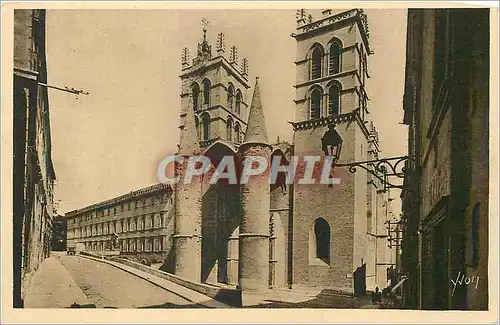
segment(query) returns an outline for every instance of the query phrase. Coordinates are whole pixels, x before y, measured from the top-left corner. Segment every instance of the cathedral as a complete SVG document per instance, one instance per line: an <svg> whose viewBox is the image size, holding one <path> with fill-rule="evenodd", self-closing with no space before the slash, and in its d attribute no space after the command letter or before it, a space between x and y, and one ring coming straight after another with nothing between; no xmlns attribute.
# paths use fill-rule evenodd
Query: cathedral
<svg viewBox="0 0 500 325"><path fill-rule="evenodd" d="M174 188L175 233L173 237L175 262L171 269L176 275L197 282L234 286L244 290L265 290L283 288L326 288L361 295L377 286L381 289L387 287L387 271L395 262L388 240L389 206L388 194L377 178L363 170L352 173L346 168L336 168L335 175L341 182L334 185L293 183L285 184L282 179L275 184L266 183L265 176L246 184L194 182L190 184L177 183ZM239 62L237 48L233 45L226 54L224 33L219 33L213 50L204 30L203 40L198 44L196 55L191 61L187 47L182 52L181 133L178 156L202 155L209 157L214 168L226 155L241 163L249 155L263 157L269 161L278 156L286 165L290 157L325 156L324 139L333 128L342 141L341 162L377 160L379 151L378 134L369 118L368 92L364 83L369 76L368 58L371 53L367 17L363 10L353 9L340 12L324 9L320 18L315 20L303 10L297 11L297 30L292 36L297 42L295 116L293 142L272 143L268 137L264 115L265 104L261 100L258 77L252 87L248 78L248 61L244 59ZM186 163L175 168L179 176L186 172Z"/></svg>
<svg viewBox="0 0 500 325"><path fill-rule="evenodd" d="M193 286L245 291L278 290L330 290L362 296L368 290L387 287L388 275L395 264L395 250L389 239L391 219L389 194L378 177L361 168L355 172L349 167L333 166L333 177L339 181L332 184L303 182L301 178L290 182L285 172L277 173L276 182L269 182L269 169L246 182L206 182L203 175L191 183L158 184L67 213L68 245L79 245L89 252L119 251L119 257L148 265L160 263L162 270L174 275ZM369 77L368 58L371 53L367 17L363 10L353 9L340 12L324 10L321 18L315 20L303 10L297 11L297 29L293 35L297 44L295 94L295 119L291 124L293 131L293 143L282 142L272 143L268 136L261 93L258 77L251 86L248 75L248 59L239 60L237 49L233 45L226 54L224 33L218 34L214 51L205 31L194 58L190 60L187 47L182 52L180 135L178 157L204 156L210 159L212 170L216 169L223 159L230 157L238 170L252 155L268 162L278 159L282 166L290 165L293 159L336 157L338 163L378 160L379 147L377 131L370 120L369 94L364 84ZM189 168L185 158L183 163L175 164L174 172L181 178Z"/></svg>

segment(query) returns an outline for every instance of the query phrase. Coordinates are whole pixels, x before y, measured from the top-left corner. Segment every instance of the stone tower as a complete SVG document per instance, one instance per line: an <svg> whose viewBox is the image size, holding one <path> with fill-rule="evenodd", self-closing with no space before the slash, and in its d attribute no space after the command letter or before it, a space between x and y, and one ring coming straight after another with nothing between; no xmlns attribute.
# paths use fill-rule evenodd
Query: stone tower
<svg viewBox="0 0 500 325"><path fill-rule="evenodd" d="M242 182L241 189L241 217L239 233L239 285L242 290L258 290L267 289L269 280L269 251L270 187L268 182L269 172L265 172L248 180L248 182ZM259 85L257 79L254 90L248 121L248 129L244 141L239 150L244 165L255 163L249 156L254 157L258 156L266 160L269 166L271 157L272 147L268 142L266 125L260 95Z"/></svg>
<svg viewBox="0 0 500 325"><path fill-rule="evenodd" d="M366 14L361 10L355 9L339 12L322 10L322 16L315 19L304 10L297 11L297 31L292 36L297 40L295 117L294 128L294 154L299 157L309 156L324 156L321 140L330 127L334 126L343 141L340 163L368 160L370 133L365 125L368 112L368 97L365 87L365 81L368 76L367 56L371 54ZM329 185L315 184L296 184L294 191L293 209L294 221L294 240L296 244L293 249L293 283L299 286L318 287L331 287L350 292L365 287L368 250L367 230L369 194L373 189L369 188L367 172L358 167L357 173L349 173L348 168L336 168L333 177L340 179L340 184Z"/></svg>
<svg viewBox="0 0 500 325"><path fill-rule="evenodd" d="M227 53L226 50L225 37L223 33L218 33L215 52L212 51L212 47L207 38L207 27L204 23L203 32L203 39L198 44L196 56L191 62L188 48L183 49L181 57L182 65L181 84L181 130L184 126L187 109L191 107L194 112L197 131L201 147L207 147L218 139L223 139L240 144L244 138L247 122L248 108L246 92L249 87L248 80L248 61L245 57L240 61L238 57L238 51L236 46L231 46Z"/></svg>

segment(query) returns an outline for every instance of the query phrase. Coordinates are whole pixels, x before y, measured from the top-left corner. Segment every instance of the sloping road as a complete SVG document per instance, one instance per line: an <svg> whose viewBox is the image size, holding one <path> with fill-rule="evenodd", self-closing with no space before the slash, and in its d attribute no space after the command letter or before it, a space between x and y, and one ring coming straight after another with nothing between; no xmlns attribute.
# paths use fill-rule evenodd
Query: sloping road
<svg viewBox="0 0 500 325"><path fill-rule="evenodd" d="M175 294L169 292L147 281L110 265L102 263L78 256L68 256L64 254L54 255L69 272L75 281L92 303L98 308L194 308L193 303Z"/></svg>

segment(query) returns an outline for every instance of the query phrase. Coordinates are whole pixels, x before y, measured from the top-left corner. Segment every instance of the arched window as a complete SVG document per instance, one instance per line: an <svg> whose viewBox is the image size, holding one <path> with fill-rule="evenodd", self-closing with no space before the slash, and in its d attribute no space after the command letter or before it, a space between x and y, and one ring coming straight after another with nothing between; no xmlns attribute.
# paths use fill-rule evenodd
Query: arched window
<svg viewBox="0 0 500 325"><path fill-rule="evenodd" d="M339 114L340 112L340 87L336 84L334 84L330 86L328 93L328 115L330 116L334 116Z"/></svg>
<svg viewBox="0 0 500 325"><path fill-rule="evenodd" d="M322 57L323 57L321 49L318 45L313 51L312 53L311 64L311 79L321 78L322 64Z"/></svg>
<svg viewBox="0 0 500 325"><path fill-rule="evenodd" d="M336 40L334 40L330 47L329 52L329 65L328 72L329 70L329 75L334 74L336 74L340 72L340 64L341 46L340 41Z"/></svg>
<svg viewBox="0 0 500 325"><path fill-rule="evenodd" d="M241 132L239 123L237 122L236 121L234 129L235 137L235 142L240 143L241 141L240 132Z"/></svg>
<svg viewBox="0 0 500 325"><path fill-rule="evenodd" d="M330 256L330 227L326 220L322 218L315 219L314 227L314 231L316 247L316 258L320 259L329 264Z"/></svg>
<svg viewBox="0 0 500 325"><path fill-rule="evenodd" d="M233 105L234 89L232 85L229 85L227 92L227 105L229 110L231 110L233 109Z"/></svg>
<svg viewBox="0 0 500 325"><path fill-rule="evenodd" d="M197 83L194 83L192 87L193 106L193 108L195 112L198 111L199 107L199 94L200 90L199 87Z"/></svg>
<svg viewBox="0 0 500 325"><path fill-rule="evenodd" d="M208 108L210 105L210 96L211 84L209 80L207 79L206 78L203 82L203 104L207 106Z"/></svg>
<svg viewBox="0 0 500 325"><path fill-rule="evenodd" d="M312 119L316 119L321 117L321 110L322 92L319 88L315 88L311 93L310 98L310 118Z"/></svg>
<svg viewBox="0 0 500 325"><path fill-rule="evenodd" d="M202 118L202 127L203 125L202 136L203 136L202 140L209 140L210 136L210 117L208 114L204 114Z"/></svg>
<svg viewBox="0 0 500 325"><path fill-rule="evenodd" d="M227 140L232 141L233 125L233 121L231 117L228 117L226 125L227 136Z"/></svg>
<svg viewBox="0 0 500 325"><path fill-rule="evenodd" d="M198 139L201 139L201 129L203 128L200 128L200 122L198 116L195 116L195 124L197 132Z"/></svg>
<svg viewBox="0 0 500 325"><path fill-rule="evenodd" d="M241 105L242 99L242 95L239 89L236 93L236 103L235 108L236 114L240 114Z"/></svg>

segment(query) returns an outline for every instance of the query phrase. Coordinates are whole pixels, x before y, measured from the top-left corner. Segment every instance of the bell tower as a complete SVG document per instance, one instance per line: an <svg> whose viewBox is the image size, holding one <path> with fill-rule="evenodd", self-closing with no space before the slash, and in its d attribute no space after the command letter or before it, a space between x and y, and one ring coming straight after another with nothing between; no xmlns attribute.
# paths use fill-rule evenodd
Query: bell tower
<svg viewBox="0 0 500 325"><path fill-rule="evenodd" d="M202 38L197 47L196 56L190 61L190 52L187 47L183 49L181 56L182 70L181 77L181 122L180 129L182 130L185 124L185 119L188 108L193 108L198 138L201 147L207 147L218 139L222 139L236 143L241 143L245 137L248 114L247 91L250 87L248 83L248 62L247 58L239 59L237 46L231 46L226 53L226 42L224 33L217 34L215 50L214 52L207 36L208 26L208 21L202 19L203 33Z"/></svg>
<svg viewBox="0 0 500 325"><path fill-rule="evenodd" d="M343 142L339 162L365 161L368 156L369 131L366 126L369 111L365 80L369 77L367 59L371 53L366 13L359 9L337 11L326 9L314 16L303 9L297 11L297 27L293 37L297 40L295 117L294 128L294 155L302 159L306 156L325 157L323 139L334 129ZM341 181L333 185L296 183L294 190L293 212L294 218L294 242L305 244L293 247L293 282L298 286L319 287L332 286L343 291L352 292L366 281L367 253L367 198L370 191L367 172L361 169L352 175L347 168L333 169L333 176Z"/></svg>

